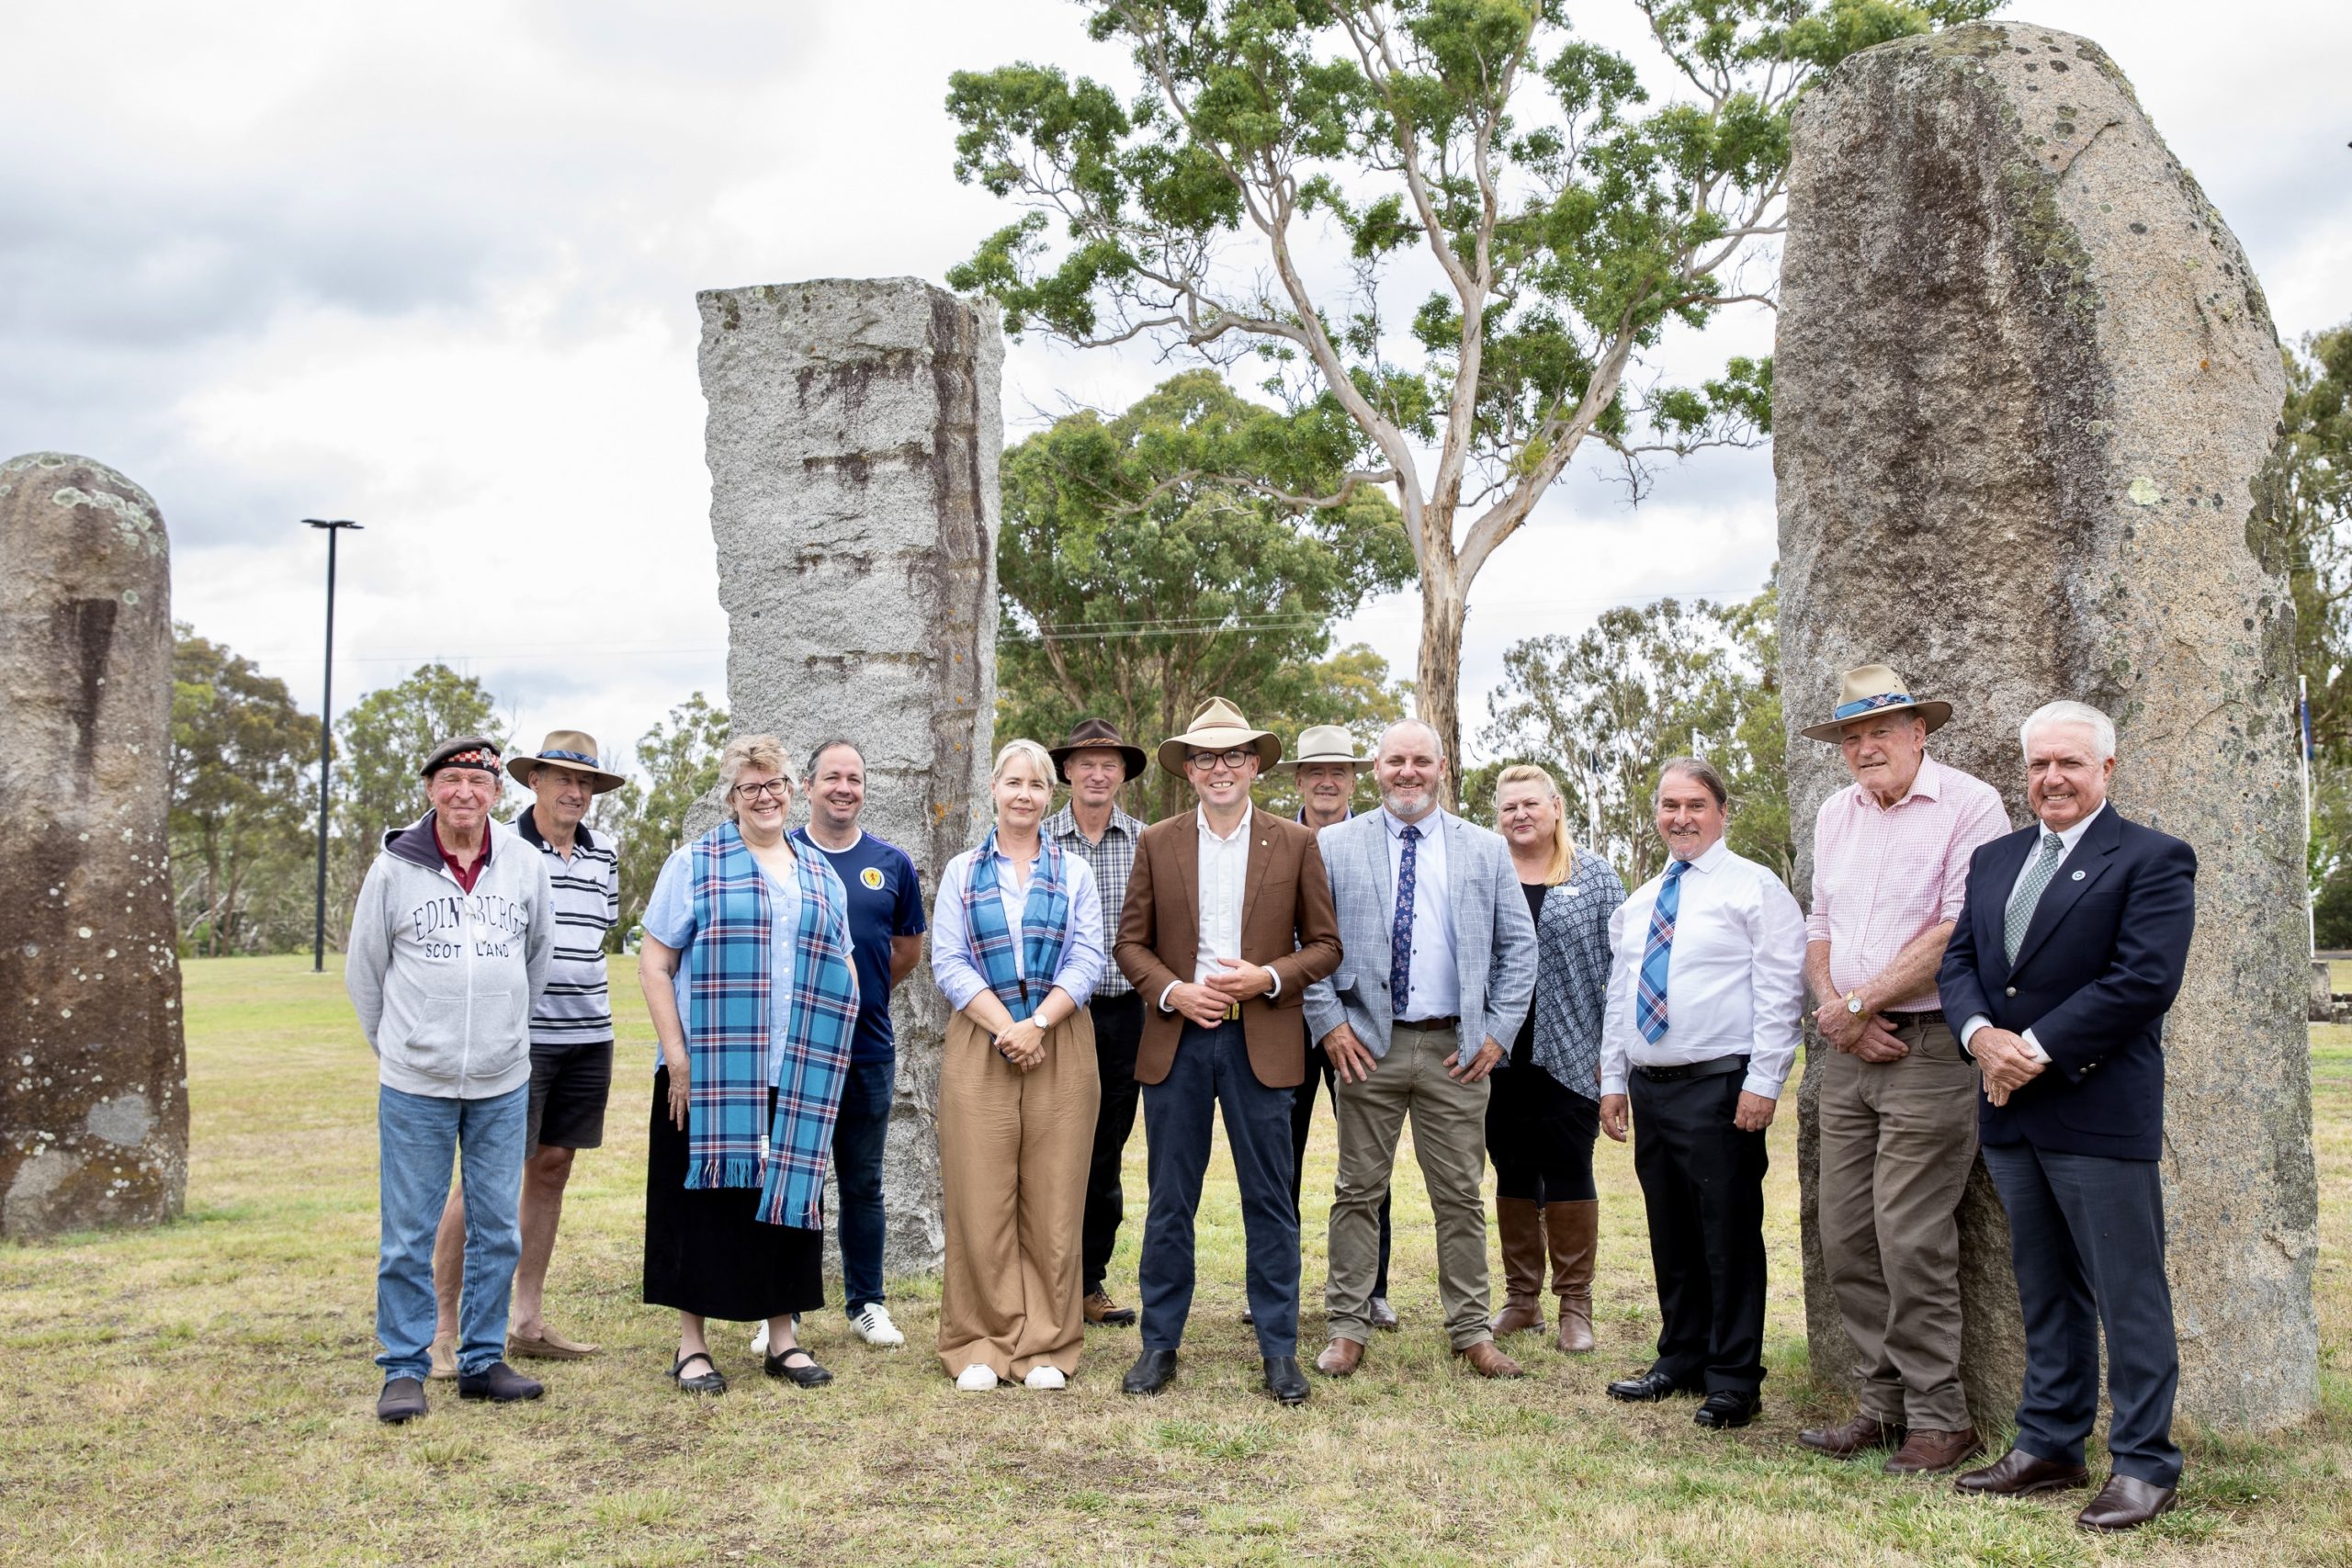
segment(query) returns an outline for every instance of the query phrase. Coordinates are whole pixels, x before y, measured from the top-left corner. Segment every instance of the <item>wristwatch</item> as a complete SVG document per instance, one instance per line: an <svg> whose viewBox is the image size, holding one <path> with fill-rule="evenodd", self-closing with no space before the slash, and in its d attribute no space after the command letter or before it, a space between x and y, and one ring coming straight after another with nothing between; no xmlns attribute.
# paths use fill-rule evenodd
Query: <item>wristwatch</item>
<svg viewBox="0 0 2352 1568"><path fill-rule="evenodd" d="M1848 993L1846 1000L1846 1010L1850 1015L1860 1016L1865 1010L1859 997L1859 991Z"/></svg>

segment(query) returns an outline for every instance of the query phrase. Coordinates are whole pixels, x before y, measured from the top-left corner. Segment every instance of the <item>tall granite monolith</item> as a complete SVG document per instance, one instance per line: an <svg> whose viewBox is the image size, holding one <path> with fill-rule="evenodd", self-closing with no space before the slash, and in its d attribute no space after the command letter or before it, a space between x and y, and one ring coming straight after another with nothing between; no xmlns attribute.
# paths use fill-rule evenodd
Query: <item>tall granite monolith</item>
<svg viewBox="0 0 2352 1568"><path fill-rule="evenodd" d="M87 457L37 452L0 465L0 1235L23 1240L91 1227L158 1224L180 1213L186 1187L188 1128L180 987L167 851L173 651L168 538L157 506L135 482Z"/></svg>
<svg viewBox="0 0 2352 1568"><path fill-rule="evenodd" d="M729 688L732 733L775 732L799 760L822 737L854 738L866 761L865 828L911 855L929 907L946 860L975 843L986 826L993 704L1001 334L992 315L916 278L827 280L701 292L701 381L708 405L707 444L722 604L729 618ZM946 1010L925 965L899 985L890 1002L899 1064L886 1159L887 1268L900 1273L935 1270L944 1245L934 1116Z"/></svg>
<svg viewBox="0 0 2352 1568"><path fill-rule="evenodd" d="M2003 789L2013 822L2025 823L2018 725L2040 703L2063 695L2100 705L2119 725L2118 809L2192 843L2199 856L2198 931L2166 1037L2165 1191L2185 1416L2221 1427L2267 1428L2305 1416L2316 1404L2316 1206L2305 1017L2304 833L2296 774L2292 624L2282 539L2266 506L2284 388L2278 341L2244 252L2196 182L2165 148L2116 64L2091 40L2014 21L1970 26L1862 51L1836 69L1797 109L1774 384L1783 698L1790 728L1792 806L1807 883L1815 808L1845 778L1835 750L1795 733L1828 712L1842 668L1883 661L1956 710L1931 751ZM2021 1338L2003 1215L1980 1167L1963 1206L1965 1354L1978 1427L2005 1426L2018 1399ZM1808 1325L1815 1371L1834 1377L1851 1364L1813 1233L1814 1128L1801 1094Z"/></svg>

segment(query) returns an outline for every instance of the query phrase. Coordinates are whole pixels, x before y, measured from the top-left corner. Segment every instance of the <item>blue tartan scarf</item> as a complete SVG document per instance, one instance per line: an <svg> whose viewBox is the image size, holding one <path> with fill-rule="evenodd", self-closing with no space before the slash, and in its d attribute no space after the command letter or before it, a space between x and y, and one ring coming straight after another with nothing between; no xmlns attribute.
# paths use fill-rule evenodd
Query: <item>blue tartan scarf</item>
<svg viewBox="0 0 2352 1568"><path fill-rule="evenodd" d="M1034 864L1023 909L1022 965L1016 970L995 866L997 832L992 828L968 863L964 904L972 946L994 994L1003 1002L1014 1022L1027 1020L1051 990L1067 936L1069 907L1062 848L1042 835L1039 856Z"/></svg>
<svg viewBox="0 0 2352 1568"><path fill-rule="evenodd" d="M845 914L847 896L823 856L794 848L799 897L784 1056L774 1115L762 1126L767 1102L771 997L779 977L772 972L772 902L760 867L732 823L723 823L693 845L693 893L695 931L688 1040L690 1085L688 1189L760 1188L758 1217L763 1223L820 1230L823 1182L859 1004Z"/></svg>

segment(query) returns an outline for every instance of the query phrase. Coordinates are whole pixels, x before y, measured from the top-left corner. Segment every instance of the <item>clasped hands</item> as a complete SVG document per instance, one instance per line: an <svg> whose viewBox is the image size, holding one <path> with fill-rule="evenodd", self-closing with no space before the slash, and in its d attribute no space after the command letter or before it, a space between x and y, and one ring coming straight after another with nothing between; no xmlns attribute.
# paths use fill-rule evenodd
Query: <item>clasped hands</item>
<svg viewBox="0 0 2352 1568"><path fill-rule="evenodd" d="M1976 1031L1967 1047L1981 1071L1986 1098L1995 1106L2006 1105L2012 1094L2043 1072L2047 1064L2036 1058L2020 1035L1988 1024Z"/></svg>
<svg viewBox="0 0 2352 1568"><path fill-rule="evenodd" d="M1220 1025L1231 1006L1269 993L1275 984L1272 970L1241 960L1216 957L1212 960L1223 970L1202 983L1182 982L1170 989L1167 1000L1170 1009L1206 1030Z"/></svg>
<svg viewBox="0 0 2352 1568"><path fill-rule="evenodd" d="M1843 998L1835 998L1815 1010L1815 1020L1818 1034L1838 1051L1855 1055L1866 1062L1880 1064L1900 1060L1908 1055L1908 1048L1888 1029L1883 1020L1872 1010L1853 1013Z"/></svg>
<svg viewBox="0 0 2352 1568"><path fill-rule="evenodd" d="M1043 1064L1046 1055L1046 1029L1034 1013L1030 1018L1012 1022L993 1036L994 1047L1007 1062L1024 1073Z"/></svg>

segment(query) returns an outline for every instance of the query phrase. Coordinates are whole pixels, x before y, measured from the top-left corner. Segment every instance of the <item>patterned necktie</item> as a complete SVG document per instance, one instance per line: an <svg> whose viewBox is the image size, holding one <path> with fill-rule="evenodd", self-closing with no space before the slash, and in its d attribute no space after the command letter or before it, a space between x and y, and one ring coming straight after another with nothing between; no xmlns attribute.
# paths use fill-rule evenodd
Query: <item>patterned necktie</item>
<svg viewBox="0 0 2352 1568"><path fill-rule="evenodd" d="M1639 976L1636 1002L1637 1024L1645 1039L1654 1043L1665 1035L1668 1028L1667 994L1673 937L1679 908L1679 881L1690 865L1688 861L1675 860L1669 863L1654 908Z"/></svg>
<svg viewBox="0 0 2352 1568"><path fill-rule="evenodd" d="M1390 978L1392 1017L1402 1017L1409 997L1413 914L1416 882L1417 843L1421 833L1416 825L1406 825L1400 834L1402 849L1396 881L1396 905L1392 925L1392 960Z"/></svg>
<svg viewBox="0 0 2352 1568"><path fill-rule="evenodd" d="M2005 955L2013 964L2041 894L2055 874L2064 848L2064 841L2058 834L2045 830L2039 856L2019 879L2005 911Z"/></svg>

